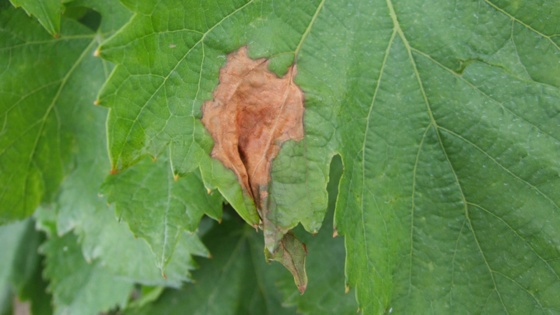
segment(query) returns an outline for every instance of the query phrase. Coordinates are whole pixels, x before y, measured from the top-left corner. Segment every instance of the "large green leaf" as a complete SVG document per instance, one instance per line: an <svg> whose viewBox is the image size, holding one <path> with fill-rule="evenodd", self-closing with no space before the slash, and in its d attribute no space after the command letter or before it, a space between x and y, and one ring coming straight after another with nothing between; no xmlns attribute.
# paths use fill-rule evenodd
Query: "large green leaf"
<svg viewBox="0 0 560 315"><path fill-rule="evenodd" d="M105 128L106 109L92 106L96 95L111 67L108 63L93 56L98 41L118 28L128 20L129 14L128 10L117 3L103 3L99 1L73 1L72 6L92 7L102 13L103 19L96 36L86 29L82 31L91 33L91 44L82 46L81 59L75 64L74 75L67 81L67 93L61 94L52 110L60 111L60 134L72 139L60 152L68 156L68 167L60 187L60 191L52 201L51 209L57 213L57 230L60 235L74 229L79 235L83 248L83 253L89 261L95 260L120 277L147 284L158 284L178 287L182 281L188 280L188 271L194 267L190 259L191 254L207 254L195 236L178 233L174 241L179 243L177 257L169 262L165 278L154 262L154 256L145 242L134 238L127 225L118 223L104 199L98 196L98 190L110 168L106 155ZM34 43L39 50L25 52L17 79L23 88L31 88L26 83L25 73L21 74L21 69L31 68L30 61L45 58L59 50L63 52L68 48L63 43L50 41ZM23 18L12 27L35 25L35 32L40 34L44 33L33 20ZM69 23L63 30L63 35L59 40L64 40L67 32L84 26L65 20ZM54 154L37 157L61 164L65 162ZM13 155L24 162L26 153L8 148ZM26 106L41 109L42 103L29 105L16 103L9 106ZM6 169L9 175L17 176L17 168ZM50 142L58 143L58 139L45 138L45 145L51 145ZM39 77L53 75L46 68ZM46 167L38 171L47 174L54 171ZM48 187L54 191L59 188L53 181ZM72 62L62 57L60 63ZM137 261L132 267L129 261ZM67 41L76 40L72 36ZM33 194L28 193L27 199ZM22 44L23 49L28 44ZM45 56L39 53L45 51Z"/></svg>
<svg viewBox="0 0 560 315"><path fill-rule="evenodd" d="M25 15L22 10L2 9L0 19L2 34L0 44L0 60L2 71L0 75L0 108L3 122L0 140L0 175L2 179L0 198L0 220L4 221L28 216L42 200L50 201L57 190L66 168L72 141L71 130L76 121L70 118L76 104L88 105L81 95L81 91L88 86L89 78L83 75L82 61L88 57L91 49L98 44L91 31L75 21L64 21L65 34L55 40L45 32L40 25Z"/></svg>
<svg viewBox="0 0 560 315"><path fill-rule="evenodd" d="M388 1L376 7L381 13L363 19L376 23L378 32L373 46L361 38L341 44L371 54L360 59L363 68L351 72L367 76L348 84L359 92L345 95L339 122L342 128L340 150L345 166L336 220L340 232L345 235L348 255L347 274L349 283L356 287L359 302L365 313L377 313L389 310L404 313L430 309L435 313L545 313L559 311L560 272L558 238L560 192L559 169L560 143L557 138L560 93L556 77L542 71L543 62L552 73L560 59L559 46L548 36L558 32L553 25L532 28L534 14L539 4L531 3L512 16L497 4L486 2L463 2L457 5L444 2ZM547 7L557 16L560 6ZM373 70L364 75L363 67Z"/></svg>
<svg viewBox="0 0 560 315"><path fill-rule="evenodd" d="M175 173L184 174L199 166L207 185L216 186L223 192L227 186L208 182L206 175L211 140L199 124L201 102L210 99L224 55L248 43L250 56L271 56L271 68L281 74L295 58L298 66L296 81L306 93L305 139L297 143L287 143L273 165L271 191L277 225L286 230L301 222L308 231L318 230L326 208L326 187L329 158L339 152L345 165L335 219L339 233L344 235L347 252L346 279L355 289L363 313L430 311L437 313L542 313L559 311L560 277L560 215L560 148L558 120L560 105L560 1L469 1L417 0L309 1L303 2L241 1L182 2L171 0L129 4L136 13L130 24L101 48L102 55L118 64L99 99L111 109L109 124L109 149L114 169L130 167L144 155L156 156L169 149ZM239 201L233 205L247 220L249 212ZM239 191L225 196L229 200L239 200ZM227 172L218 171L218 176L232 178Z"/></svg>

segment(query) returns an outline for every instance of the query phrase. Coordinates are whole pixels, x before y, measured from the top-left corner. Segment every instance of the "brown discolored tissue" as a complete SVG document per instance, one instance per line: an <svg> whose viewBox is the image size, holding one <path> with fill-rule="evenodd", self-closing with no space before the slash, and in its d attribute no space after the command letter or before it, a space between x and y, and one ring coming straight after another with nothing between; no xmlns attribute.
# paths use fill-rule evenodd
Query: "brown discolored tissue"
<svg viewBox="0 0 560 315"><path fill-rule="evenodd" d="M304 111L304 93L293 81L297 72L295 64L291 66L282 78L268 70L268 59L249 59L246 46L228 55L226 64L220 71L220 82L213 95L213 99L204 103L202 110L203 114L202 122L214 140L212 155L235 173L245 193L253 199L263 222L267 258L281 262L292 272L299 289L303 292L307 284L307 278L305 274L305 246L295 238L276 226L269 218L274 209L270 209L268 195L272 160L277 156L283 143L289 140L300 141L304 135L303 117ZM298 251L296 260L283 248L292 248L290 252Z"/></svg>

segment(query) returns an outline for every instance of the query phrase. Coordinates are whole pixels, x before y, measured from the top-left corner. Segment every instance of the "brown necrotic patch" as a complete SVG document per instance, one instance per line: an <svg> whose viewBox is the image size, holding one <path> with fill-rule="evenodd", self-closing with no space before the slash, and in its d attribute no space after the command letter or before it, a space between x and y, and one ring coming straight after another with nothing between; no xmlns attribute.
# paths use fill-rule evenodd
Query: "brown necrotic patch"
<svg viewBox="0 0 560 315"><path fill-rule="evenodd" d="M264 59L254 60L248 57L246 46L228 55L227 62L220 72L220 82L213 94L214 98L203 105L203 123L213 137L215 143L211 154L228 168L235 172L244 190L252 197L260 211L266 211L266 199L272 161L278 153L283 143L288 140L300 141L304 134L303 124L304 100L303 92L293 81L296 74L296 65L291 66L283 77L279 77L268 70L268 61Z"/></svg>

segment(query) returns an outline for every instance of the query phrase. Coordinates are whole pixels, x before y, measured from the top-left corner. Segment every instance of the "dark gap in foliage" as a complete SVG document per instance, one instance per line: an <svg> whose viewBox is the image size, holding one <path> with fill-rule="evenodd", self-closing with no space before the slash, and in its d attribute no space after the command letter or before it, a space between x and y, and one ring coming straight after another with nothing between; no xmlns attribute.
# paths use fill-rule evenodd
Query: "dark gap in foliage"
<svg viewBox="0 0 560 315"><path fill-rule="evenodd" d="M101 22L101 18L102 18L100 13L94 10L88 8L82 7L67 7L64 13L65 17L71 18L76 20L93 31L97 31L99 29Z"/></svg>

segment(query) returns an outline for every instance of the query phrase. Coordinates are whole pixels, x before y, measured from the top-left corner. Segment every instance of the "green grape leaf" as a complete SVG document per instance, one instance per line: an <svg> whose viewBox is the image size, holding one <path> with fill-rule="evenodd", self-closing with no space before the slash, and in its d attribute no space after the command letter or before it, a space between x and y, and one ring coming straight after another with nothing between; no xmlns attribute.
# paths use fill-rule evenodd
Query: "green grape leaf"
<svg viewBox="0 0 560 315"><path fill-rule="evenodd" d="M167 266L165 279L156 265L154 255L145 240L135 238L126 223L117 221L112 208L108 206L106 200L100 197L98 191L110 167L109 162L104 154L106 149L105 138L100 136L105 133L105 124L106 110L92 106L85 106L75 113L81 117L82 123L75 129L74 167L62 183L60 193L50 208L57 213L56 230L61 235L73 230L79 235L85 258L89 261L97 260L106 268L121 278L150 285L161 285L179 287L182 281L188 280L188 271L194 268L191 255L207 256L207 252L196 236L183 233L177 236L177 247ZM99 77L103 77L103 68L98 66ZM91 62L100 63L99 59L91 57ZM92 93L91 100L96 97Z"/></svg>
<svg viewBox="0 0 560 315"><path fill-rule="evenodd" d="M64 176L73 170L74 156L78 154L98 154L93 150L76 150L75 143L86 128L82 120L103 119L101 115L91 108L96 94L110 69L107 63L91 56L103 38L125 23L130 13L118 3L110 2L103 6L96 2L92 6L103 13L104 17L99 28L100 33L95 33L83 24L71 19L63 19L62 35L55 39L47 35L39 24L21 11L10 8L2 9L0 19L2 36L0 42L0 66L3 70L0 74L0 112L3 120L0 135L0 175L3 180L0 189L0 222L26 217L42 202L52 202L59 189L59 185ZM91 142L101 137L99 133L95 133L84 140ZM88 6L90 1L75 1L75 5Z"/></svg>
<svg viewBox="0 0 560 315"><path fill-rule="evenodd" d="M80 238L85 258L89 261L95 260L117 276L132 282L148 285L158 285L172 287L180 287L184 281L190 281L190 270L195 269L196 265L192 257L193 255L207 257L208 252L196 235L185 232L178 236L172 256L165 267L165 275L163 275L161 269L157 267L157 260L148 243L143 239L135 238L125 222L117 222L111 212L112 208L104 207L91 212L84 212L82 216L77 223L76 228Z"/></svg>
<svg viewBox="0 0 560 315"><path fill-rule="evenodd" d="M66 170L72 140L71 127L75 122L71 119L61 119L73 111L76 104L89 105L80 97L81 86L86 88L90 79L83 75L82 61L88 57L91 49L98 44L91 31L75 21L65 20L63 24L65 33L55 40L43 31L40 25L19 10L7 9L0 12L0 27L2 34L0 44L0 68L4 69L0 74L0 109L3 120L0 141L0 175L3 179L0 194L0 220L5 221L25 217L32 213L41 201L51 201Z"/></svg>
<svg viewBox="0 0 560 315"><path fill-rule="evenodd" d="M193 273L194 283L185 285L181 290L171 289L165 290L158 300L153 303L134 309L130 309L125 314L202 314L206 315L217 314L223 315L234 314L294 314L293 308L282 308L280 293L275 287L275 281L284 276L291 278L278 264L267 266L262 253L262 235L256 233L254 229L242 223L239 219L225 216L223 224L214 226L203 238L212 254L212 258L208 261L201 262L201 268Z"/></svg>
<svg viewBox="0 0 560 315"><path fill-rule="evenodd" d="M9 0L14 6L23 8L28 15L36 17L42 26L54 37L58 37L59 35L61 24L61 16L64 10L64 1L60 0Z"/></svg>
<svg viewBox="0 0 560 315"><path fill-rule="evenodd" d="M68 233L64 236L60 237L53 235L42 245L41 250L46 256L46 263L43 275L50 280L49 289L53 295L55 314L90 314L94 315L111 309L117 306L122 307L126 305L129 295L134 285L126 280L120 279L96 262L86 262L82 254L81 247L72 233Z"/></svg>
<svg viewBox="0 0 560 315"><path fill-rule="evenodd" d="M387 312L408 313L424 309L437 313L522 313L558 311L560 289L559 210L560 200L560 147L558 119L560 111L560 6L557 1L537 1L521 4L515 1L483 0L477 2L362 0L349 3L340 1L244 1L182 2L166 0L127 4L137 13L129 24L101 47L100 54L118 65L100 95L100 102L111 108L109 120L109 145L112 168L119 171L141 160L144 155L157 156L169 149L174 174L185 174L199 167L205 185L223 191L235 180L231 171L216 170L216 162L208 159L213 143L200 123L202 102L212 99L226 55L247 44L252 58L269 57L269 68L282 76L295 61L298 70L295 82L305 92L304 139L285 143L273 163L268 190L273 223L281 234L301 223L307 231L317 232L327 208L328 164L335 153L341 156L344 166L335 215L336 229L345 237L347 285L355 289L361 311L367 315ZM251 203L240 189L223 195L249 223L256 224Z"/></svg>
<svg viewBox="0 0 560 315"><path fill-rule="evenodd" d="M97 260L121 278L152 285L180 286L182 281L188 280L188 271L194 268L191 254L208 255L198 239L191 235L180 235L177 258L170 261L164 278L153 262L153 254L145 242L134 238L127 225L117 223L104 199L98 197L98 189L110 168L106 159L105 124L106 110L92 105L99 89L111 69L111 64L93 56L99 41L113 32L128 20L130 12L116 2L106 2L81 0L72 2L71 6L92 8L101 13L103 17L97 34L72 20L64 19L62 36L57 39L48 37L36 22L26 17L18 10L8 9L2 17L6 37L2 37L4 59L0 58L7 66L2 82L4 86L2 90L10 98L4 98L1 104L4 112L2 166L3 186L1 220L9 220L29 214L42 200L53 203L48 208L57 214L55 230L62 235L73 229L79 234L83 247L83 253L89 261ZM37 89L35 81L39 82L52 80L64 67L71 68L64 82L53 82L55 89L50 94L45 91L50 85ZM33 133L37 124L53 124L57 126L53 132ZM35 123L26 125L25 121L32 118L31 113L51 111ZM80 56L72 66L71 54ZM132 260L138 261L131 267L128 262ZM32 153L43 148L48 151ZM64 175L60 190L58 184ZM73 36L78 31L83 32Z"/></svg>
<svg viewBox="0 0 560 315"><path fill-rule="evenodd" d="M71 168L61 184L60 191L50 208L57 213L56 224L56 232L62 235L73 229L79 235L83 248L83 253L88 261L97 260L118 276L136 282L153 285L180 286L181 282L187 280L189 270L195 268L190 259L190 254L207 255L205 250L195 236L181 234L176 237L180 242L177 257L170 262L164 278L153 262L153 254L143 240L136 240L126 224L120 224L116 221L104 199L98 196L98 190L110 168L109 163L106 158L105 125L106 109L91 106L111 66L106 62L94 57L95 46L88 46L83 59L80 63L81 79L88 82L87 88L77 91L82 99L71 105L75 107L70 112L73 121L66 122L73 137L71 155ZM127 9L117 4L101 6L97 1L74 1L71 5L91 7L103 13L103 20L100 26L100 32L112 32L122 24L128 19L129 13ZM67 102L72 100L63 98L60 102ZM137 261L132 266L128 261ZM115 243L115 238L120 241Z"/></svg>
<svg viewBox="0 0 560 315"><path fill-rule="evenodd" d="M294 14L307 24L297 23L289 7L294 3L286 3L278 7L272 2L259 3L252 1L222 1L215 3L178 3L173 0L129 5L136 13L129 24L100 48L100 55L118 65L100 94L99 103L111 109L108 121L110 158L114 172L118 172L138 162L146 155L156 157L168 151L173 173L182 175L199 168L205 185L217 189L248 223L256 225L260 222L253 197L240 187L232 172L210 157L212 140L200 121L202 103L210 98L218 80L219 69L223 64L225 54L238 48L250 38L263 38L267 36L260 31L266 28L297 28L286 42L280 41L267 50L257 42L249 47L249 56L278 56L270 60L269 67L278 73L285 72L299 50L305 38L306 31L313 23L315 15L322 5L318 2L304 5ZM283 174L283 179L271 184L270 211L260 211L265 223L267 247L274 257L280 241L297 251L281 259L289 266L293 257L306 255L297 240L282 239L284 234L300 222L310 231L318 231L326 208L326 190L329 156L324 149L333 143L332 133L324 129L317 134L303 139L294 154L293 170ZM303 274L299 263L289 268L296 274ZM300 288L305 288L305 279L300 277ZM309 148L310 156L301 155ZM277 170L272 172L279 177L281 172ZM294 215L294 208L301 215Z"/></svg>
<svg viewBox="0 0 560 315"><path fill-rule="evenodd" d="M315 75L334 68L346 74L346 87L338 98L343 106L338 118L341 154L345 171L342 179L335 220L339 232L345 236L347 255L346 275L350 286L354 287L363 314L431 312L436 313L546 313L560 311L560 302L555 298L560 292L559 206L560 202L560 142L557 137L560 93L558 81L560 53L554 34L558 34L559 24L536 22L536 12L545 11L558 18L560 7L549 2L531 2L520 8L505 1L489 1L453 3L442 1L391 1L335 8L336 4L325 3L325 13L317 22L318 29L337 28L332 21L345 21L345 27L356 33L347 37L330 36L327 47L310 51L314 58L333 61L326 66L304 67L303 56L300 66L301 80L313 80L318 84L337 81ZM310 35L309 48L328 42L319 38L313 42ZM337 58L350 52L353 57L341 61ZM350 22L343 16L354 16Z"/></svg>
<svg viewBox="0 0 560 315"><path fill-rule="evenodd" d="M103 186L109 202L115 203L118 215L129 224L132 231L136 236L146 239L155 255L155 263L162 273L165 273L165 268L173 254L176 244L185 231L195 231L203 215L207 214L216 219L221 218L222 204L222 199L219 193L207 191L197 173L191 173L181 177L175 177L166 158L162 157L156 163L149 160L143 161L133 168L128 169L119 174L111 175Z"/></svg>

